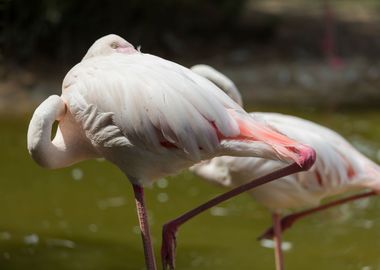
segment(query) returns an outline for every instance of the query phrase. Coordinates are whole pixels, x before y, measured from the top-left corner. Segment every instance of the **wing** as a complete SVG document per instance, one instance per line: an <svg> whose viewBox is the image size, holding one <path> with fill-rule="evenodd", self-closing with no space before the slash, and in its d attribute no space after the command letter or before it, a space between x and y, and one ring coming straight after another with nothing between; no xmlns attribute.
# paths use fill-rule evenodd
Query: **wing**
<svg viewBox="0 0 380 270"><path fill-rule="evenodd" d="M100 112L97 107L93 104L88 104L78 92L74 92L69 95L70 98L69 101L71 112L75 118L81 123L86 135L90 140L90 141L95 147L99 146L108 147L121 147L130 146L130 143L121 130L114 122L114 112Z"/></svg>
<svg viewBox="0 0 380 270"><path fill-rule="evenodd" d="M158 57L140 53L130 55L113 55L105 57L95 57L81 62L70 71L64 80L63 91L63 98L68 101L68 106L71 111L85 111L86 106L79 107L75 100L81 97L88 106L94 105L99 113L113 112L112 121L131 144L154 151L161 151L166 147L182 149L193 160L198 162L201 158L201 152L214 153L226 149L234 154L255 155L266 156L260 151L252 150L253 143L257 146L264 145L268 157L276 159L291 160L301 163L304 158L302 154L303 146L270 128L265 122L259 121L250 116L213 83L184 67ZM221 150L220 143L223 139L224 141L235 140L236 144L223 144ZM249 151L232 151L245 146Z"/></svg>
<svg viewBox="0 0 380 270"><path fill-rule="evenodd" d="M232 101L221 91L211 83L181 66L154 56L142 54L135 55L110 57L97 57L83 62L74 67L65 78L63 88L63 96L69 103L71 109L85 110L82 108L78 108L76 100L81 96L86 103L96 105L98 112L114 112L113 121L133 144L157 150L162 148L162 144L169 144L184 150L196 159L200 159L199 149L211 151L215 150L219 143L213 124L223 136L230 137L237 136L239 132L238 125L227 109L235 110L243 112L241 108Z"/></svg>

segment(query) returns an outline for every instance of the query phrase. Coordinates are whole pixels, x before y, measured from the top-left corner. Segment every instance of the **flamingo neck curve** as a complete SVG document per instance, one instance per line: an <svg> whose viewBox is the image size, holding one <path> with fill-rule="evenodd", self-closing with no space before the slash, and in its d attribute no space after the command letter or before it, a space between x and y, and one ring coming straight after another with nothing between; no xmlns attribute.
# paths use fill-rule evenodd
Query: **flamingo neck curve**
<svg viewBox="0 0 380 270"><path fill-rule="evenodd" d="M34 161L42 167L53 169L66 167L76 162L97 156L94 150L89 147L88 143L84 143L83 137L73 123L63 100L58 95L52 95L45 100L35 111L29 125L27 137L27 146L30 154ZM57 132L52 142L51 138L52 126L56 120L60 122Z"/></svg>

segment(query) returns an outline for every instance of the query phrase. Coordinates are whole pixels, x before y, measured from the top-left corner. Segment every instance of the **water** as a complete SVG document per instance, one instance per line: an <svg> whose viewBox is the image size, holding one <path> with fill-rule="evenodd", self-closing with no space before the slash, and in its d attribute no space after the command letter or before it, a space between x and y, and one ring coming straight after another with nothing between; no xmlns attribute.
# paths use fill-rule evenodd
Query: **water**
<svg viewBox="0 0 380 270"><path fill-rule="evenodd" d="M29 117L0 117L0 145L2 153L0 159L0 269L71 269L145 269L132 192L130 184L118 170L110 164L101 160L88 161L65 169L51 171L39 168L29 157L26 148L26 130ZM297 224L284 235L285 261L288 269L350 269L369 270L380 269L380 198L374 198L367 201L343 206L311 217ZM244 195L227 202L196 218L182 228L178 236L178 252L177 263L178 269L274 269L273 253L270 242L259 243L256 238L270 223L270 215L262 206L258 205L248 196ZM157 257L159 254L161 224L221 192L223 190L203 182L189 173L185 172L178 176L162 180L146 191L149 214ZM320 113L311 111L298 114L338 130L373 159L380 161L380 111L361 111L346 113Z"/></svg>

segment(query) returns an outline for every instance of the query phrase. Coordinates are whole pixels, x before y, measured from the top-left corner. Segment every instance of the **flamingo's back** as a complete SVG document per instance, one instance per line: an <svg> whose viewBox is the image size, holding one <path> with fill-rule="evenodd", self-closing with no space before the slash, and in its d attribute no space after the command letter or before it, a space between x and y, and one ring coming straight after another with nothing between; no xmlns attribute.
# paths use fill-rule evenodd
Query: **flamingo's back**
<svg viewBox="0 0 380 270"><path fill-rule="evenodd" d="M247 113L214 84L186 68L174 63L152 55L136 52L132 54L122 54L93 57L84 60L73 68L67 75L63 83L63 98L75 120L84 129L86 137L94 147L97 153L114 163L128 175L143 181L147 181L175 173L180 169L187 168L196 162L219 155L255 156L296 162L305 170L314 162L315 151L277 132L261 121L257 121ZM148 166L154 162L157 166Z"/></svg>
<svg viewBox="0 0 380 270"><path fill-rule="evenodd" d="M364 188L370 188L380 192L380 171L379 166L364 156L348 143L342 136L327 128L306 120L291 116L274 113L252 113L257 118L261 118L274 128L291 138L314 148L317 153L317 159L313 167L308 171L289 176L283 179L269 183L250 192L257 200L269 208L274 209L296 208L318 204L323 198L349 190ZM268 173L285 165L280 162L258 158L232 157L223 156L196 165L191 169L198 175L208 180L225 186L234 187Z"/></svg>

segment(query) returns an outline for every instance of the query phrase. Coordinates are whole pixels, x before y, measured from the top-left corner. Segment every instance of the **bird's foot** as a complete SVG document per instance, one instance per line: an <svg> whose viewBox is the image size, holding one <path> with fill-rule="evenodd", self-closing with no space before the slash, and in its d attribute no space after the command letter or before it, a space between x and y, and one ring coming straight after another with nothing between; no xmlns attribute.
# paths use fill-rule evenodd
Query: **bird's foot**
<svg viewBox="0 0 380 270"><path fill-rule="evenodd" d="M163 268L164 270L168 269L172 270L175 269L175 258L176 240L176 236L177 228L178 228L175 224L169 223L168 223L163 226L162 238L161 255L161 256Z"/></svg>
<svg viewBox="0 0 380 270"><path fill-rule="evenodd" d="M281 219L280 223L281 225L281 231L283 232L288 229L292 226L295 220L294 216L292 215L288 215ZM262 234L256 239L258 240L269 239L273 239L274 235L274 228L272 227L270 227Z"/></svg>

